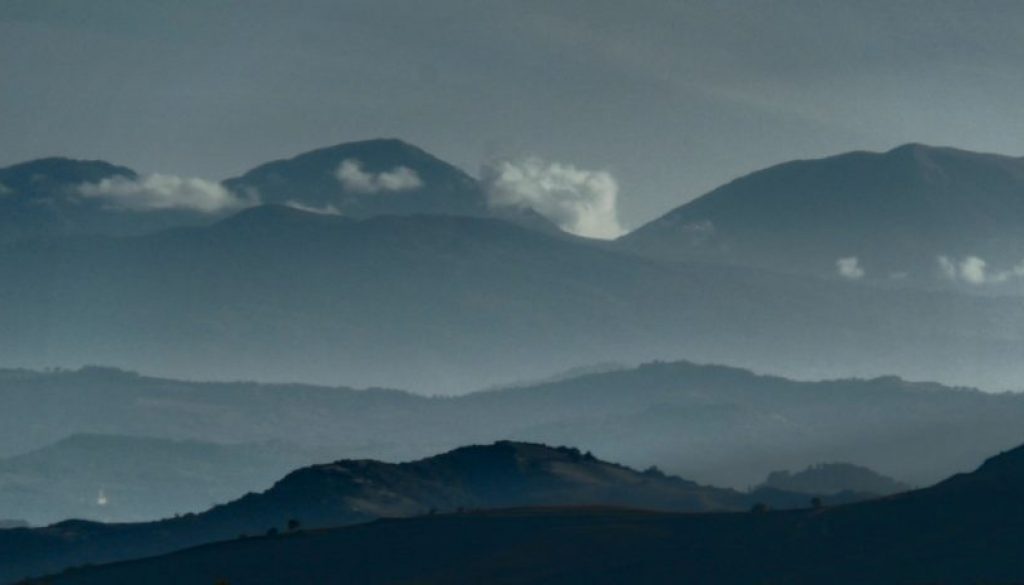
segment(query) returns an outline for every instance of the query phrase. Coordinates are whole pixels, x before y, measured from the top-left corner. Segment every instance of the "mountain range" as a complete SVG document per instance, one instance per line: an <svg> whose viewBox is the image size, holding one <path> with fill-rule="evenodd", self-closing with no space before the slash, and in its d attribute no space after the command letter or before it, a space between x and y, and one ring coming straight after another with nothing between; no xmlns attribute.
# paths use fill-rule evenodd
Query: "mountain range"
<svg viewBox="0 0 1024 585"><path fill-rule="evenodd" d="M740 255L690 255L680 263L674 243L644 245L650 233L668 234L674 221L659 220L616 242L597 241L564 234L534 212L492 208L480 181L412 146L396 140L373 140L323 149L264 165L224 183L199 183L146 176L105 163L47 159L0 170L4 191L0 224L0 349L6 365L36 368L101 364L189 378L285 380L410 388L422 392L451 394L608 361L632 363L681 356L796 376L831 377L890 374L998 389L1017 388L1024 316L1016 298L967 294L1013 283L1015 159L914 146L879 155L862 153L786 165L737 181L670 214L687 225L707 219L726 235L763 217L765 229L790 243L759 241L724 246ZM855 197L836 185L862 192L878 186L878 201L863 199L857 239L903 251L887 233L916 234L914 223L884 229L878 202L905 198L910 209L933 206L933 196L985 209L971 234L989 233L1007 254L998 258L959 231L944 240L912 237L930 271L952 271L951 286L888 286L868 286L879 273L868 251L813 239L839 237L833 225ZM808 213L785 224L757 211L762 201L793 204L798 211L813 191L831 211ZM200 203L178 192L184 188L226 205L214 208L169 208L170 201ZM748 249L814 268L795 272L771 261L745 256ZM938 165L950 181L917 185L923 169ZM944 224L963 210L952 203ZM749 209L743 222L726 219ZM835 275L841 269L861 283ZM707 217L686 210L709 208Z"/></svg>

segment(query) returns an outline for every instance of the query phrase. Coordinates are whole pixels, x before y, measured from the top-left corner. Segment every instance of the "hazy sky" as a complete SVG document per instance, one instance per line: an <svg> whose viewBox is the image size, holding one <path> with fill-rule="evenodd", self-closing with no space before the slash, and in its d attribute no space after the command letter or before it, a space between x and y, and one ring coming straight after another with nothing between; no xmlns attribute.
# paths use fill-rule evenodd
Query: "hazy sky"
<svg viewBox="0 0 1024 585"><path fill-rule="evenodd" d="M629 228L736 176L776 162L862 148L878 150L913 141L1024 155L1024 1L655 2L586 0L492 1L482 0L370 1L0 0L0 165L51 154L105 159L147 172L165 172L221 179L265 161L340 142L383 136L403 137L475 174L486 160L529 156L611 172L620 184L620 208Z"/></svg>

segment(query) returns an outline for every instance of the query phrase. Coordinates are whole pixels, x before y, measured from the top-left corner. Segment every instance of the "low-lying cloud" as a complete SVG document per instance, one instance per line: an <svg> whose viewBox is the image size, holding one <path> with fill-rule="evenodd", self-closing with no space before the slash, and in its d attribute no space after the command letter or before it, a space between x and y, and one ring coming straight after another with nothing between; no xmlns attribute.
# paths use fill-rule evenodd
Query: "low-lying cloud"
<svg viewBox="0 0 1024 585"><path fill-rule="evenodd" d="M160 174L152 174L133 178L118 176L104 179L97 183L88 183L78 186L78 192L82 197L100 199L116 208L134 211L189 210L205 213L213 213L239 209L257 204L258 197L241 197L227 189L219 183L202 179Z"/></svg>
<svg viewBox="0 0 1024 585"><path fill-rule="evenodd" d="M364 170L362 162L356 159L345 159L339 166L335 173L336 178L340 181L345 189L359 193L374 193L397 192L411 190L422 187L424 183L416 171L404 166L399 166L387 171L379 173L371 173Z"/></svg>
<svg viewBox="0 0 1024 585"><path fill-rule="evenodd" d="M286 206L297 210L320 215L329 215L338 216L342 215L341 211L334 206L335 205L328 204L321 207L307 205L295 200L290 200L285 203Z"/></svg>
<svg viewBox="0 0 1024 585"><path fill-rule="evenodd" d="M612 175L605 171L584 170L568 164L549 163L537 158L530 158L520 161L504 161L485 166L482 173L482 181L487 191L489 203L492 207L507 207L531 209L555 223L563 230L577 235L594 238L613 239L625 233L617 216L618 184Z"/></svg>
<svg viewBox="0 0 1024 585"><path fill-rule="evenodd" d="M977 286L989 284L1000 284L1016 278L1024 278L1024 261L1009 269L994 272L990 270L988 262L978 256L968 256L958 261L946 256L939 256L937 260L941 271L949 279Z"/></svg>
<svg viewBox="0 0 1024 585"><path fill-rule="evenodd" d="M854 256L841 258L836 261L837 272L841 277L852 280L858 280L862 278L867 274L864 268L860 265L859 258Z"/></svg>

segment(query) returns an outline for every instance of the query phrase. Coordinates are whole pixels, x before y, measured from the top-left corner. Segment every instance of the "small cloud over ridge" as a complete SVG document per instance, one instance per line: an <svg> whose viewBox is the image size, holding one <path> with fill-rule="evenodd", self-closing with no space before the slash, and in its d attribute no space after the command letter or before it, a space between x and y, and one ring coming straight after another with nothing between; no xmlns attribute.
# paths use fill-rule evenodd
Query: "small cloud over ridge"
<svg viewBox="0 0 1024 585"><path fill-rule="evenodd" d="M859 280L865 276L866 272L860 264L858 256L839 258L836 262L837 272L841 277L852 280Z"/></svg>
<svg viewBox="0 0 1024 585"><path fill-rule="evenodd" d="M330 204L320 207L306 205L297 201L291 200L285 203L286 206L297 210L322 215L329 215L338 216L342 215L341 211L334 206Z"/></svg>
<svg viewBox="0 0 1024 585"><path fill-rule="evenodd" d="M398 166L388 171L377 173L371 173L364 170L362 162L356 159L344 159L335 172L336 177L346 190L368 194L375 193L407 191L422 187L424 183L416 171L404 166Z"/></svg>
<svg viewBox="0 0 1024 585"><path fill-rule="evenodd" d="M133 178L118 176L107 178L95 183L86 183L78 186L77 193L83 197L103 200L115 208L140 212L164 210L190 210L205 213L213 213L239 209L258 204L258 196L242 197L227 189L219 183L202 179L157 173Z"/></svg>

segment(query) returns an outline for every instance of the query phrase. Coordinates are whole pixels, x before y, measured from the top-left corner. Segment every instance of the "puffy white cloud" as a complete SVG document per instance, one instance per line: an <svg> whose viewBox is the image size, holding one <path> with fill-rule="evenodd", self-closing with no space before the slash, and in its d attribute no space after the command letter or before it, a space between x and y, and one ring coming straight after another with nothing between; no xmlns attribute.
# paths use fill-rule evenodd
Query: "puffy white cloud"
<svg viewBox="0 0 1024 585"><path fill-rule="evenodd" d="M989 271L987 262L982 258L975 256L967 256L958 262L946 256L939 256L937 260L941 271L947 278L973 285L997 284L1004 283L1015 278L1024 278L1024 261L1008 269L994 272Z"/></svg>
<svg viewBox="0 0 1024 585"><path fill-rule="evenodd" d="M609 172L580 169L572 165L546 162L536 157L518 161L504 161L485 166L481 177L487 191L490 205L500 207L529 208L551 220L563 230L577 235L595 238L610 239L620 236L624 231L618 219L617 210L618 183Z"/></svg>
<svg viewBox="0 0 1024 585"><path fill-rule="evenodd" d="M969 256L961 261L959 268L960 277L967 282L971 284L978 285L986 283L988 278L986 273L987 269L987 262L979 257Z"/></svg>
<svg viewBox="0 0 1024 585"><path fill-rule="evenodd" d="M104 179L97 183L86 183L78 186L78 192L82 197L102 199L114 207L134 211L147 211L180 209L211 213L237 209L258 204L258 196L241 197L225 188L219 183L197 178L182 177L162 174L151 174L134 178L119 176Z"/></svg>
<svg viewBox="0 0 1024 585"><path fill-rule="evenodd" d="M364 170L362 162L356 159L345 159L339 166L335 173L337 178L347 190L362 193L373 193L405 191L419 188L423 186L423 181L414 170L404 166L398 166L389 171L378 173L369 173Z"/></svg>
<svg viewBox="0 0 1024 585"><path fill-rule="evenodd" d="M862 266L860 265L858 257L846 257L836 260L837 273L844 278L855 280L863 278L866 273Z"/></svg>

